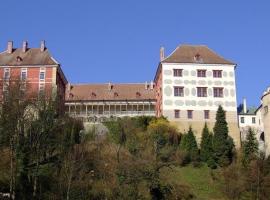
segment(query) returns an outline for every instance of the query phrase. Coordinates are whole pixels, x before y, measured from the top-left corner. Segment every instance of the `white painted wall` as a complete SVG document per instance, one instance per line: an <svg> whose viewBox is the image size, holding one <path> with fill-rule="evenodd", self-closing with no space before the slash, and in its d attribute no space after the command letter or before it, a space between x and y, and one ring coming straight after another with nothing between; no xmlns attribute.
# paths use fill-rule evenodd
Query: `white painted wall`
<svg viewBox="0 0 270 200"><path fill-rule="evenodd" d="M220 103L226 111L232 111L237 112L236 92L235 79L235 65L223 65L217 64L213 65L199 64L195 63L191 64L169 63L162 63L162 70L163 78L162 82L163 106L163 110L176 110L174 109L201 111L205 110L216 111ZM174 97L174 86L179 86L184 87L184 97ZM214 96L213 87L222 87L224 88L223 92L224 96L223 98L215 98ZM207 87L207 97L197 97L197 87ZM183 69L183 77L173 77L173 69ZM197 77L197 70L206 68L206 77ZM222 78L213 78L213 70L222 70Z"/></svg>
<svg viewBox="0 0 270 200"><path fill-rule="evenodd" d="M247 127L258 128L259 126L259 122L260 122L258 118L260 116L255 115L257 114L251 115L239 114L238 116L239 122L239 126L240 128L245 127L249 126ZM241 118L244 118L244 123L241 122ZM252 122L252 118L255 118L255 123Z"/></svg>

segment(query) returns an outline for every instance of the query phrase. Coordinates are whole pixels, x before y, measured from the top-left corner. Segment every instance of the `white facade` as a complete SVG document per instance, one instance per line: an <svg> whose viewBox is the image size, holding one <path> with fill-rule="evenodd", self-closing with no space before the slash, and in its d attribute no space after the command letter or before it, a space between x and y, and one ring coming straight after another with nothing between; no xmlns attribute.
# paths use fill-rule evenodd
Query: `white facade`
<svg viewBox="0 0 270 200"><path fill-rule="evenodd" d="M236 113L237 109L236 97L235 74L235 65L207 64L202 64L194 63L190 64L176 63L163 63L162 66L162 86L162 98L163 115L167 116L171 121L174 117L174 110L179 109L181 113L180 116L181 119L181 114L186 115L186 110L198 111L202 111L207 110L216 112L219 105L223 106L224 110L231 111ZM198 97L197 90L198 87L203 87L207 88L207 93L206 97ZM183 87L184 92L184 96L174 96L174 87ZM223 97L214 97L214 88L223 88ZM174 76L173 69L182 69L182 76L178 77ZM213 70L222 70L222 77L213 77ZM206 77L197 77L198 70L206 70ZM201 120L204 121L203 117Z"/></svg>
<svg viewBox="0 0 270 200"><path fill-rule="evenodd" d="M254 131L255 135L256 138L259 144L259 150L264 153L265 149L264 132L264 128L262 120L262 116L261 109L257 109L255 113L253 114L247 114L243 113L238 115L240 131L241 135L241 141L245 141L249 128L250 128Z"/></svg>

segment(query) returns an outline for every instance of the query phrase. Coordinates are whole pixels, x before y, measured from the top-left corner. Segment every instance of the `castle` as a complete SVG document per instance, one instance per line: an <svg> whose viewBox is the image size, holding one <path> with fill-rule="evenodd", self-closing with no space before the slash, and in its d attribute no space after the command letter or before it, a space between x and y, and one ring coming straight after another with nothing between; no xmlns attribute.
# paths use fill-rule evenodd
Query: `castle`
<svg viewBox="0 0 270 200"><path fill-rule="evenodd" d="M51 55L45 44L45 41L42 41L39 48L29 48L28 44L25 40L21 48L13 48L13 42L9 41L7 47L7 49L0 54L0 71L3 83L0 90L2 95L6 91L12 77L16 77L20 80L26 83L22 90L30 90L38 95L45 92L47 95L59 98L66 113L73 117L79 118L85 121L101 121L112 117L135 116L163 116L176 125L182 133L187 130L191 125L197 138L200 141L202 128L206 122L211 129L215 122L215 116L218 106L222 105L226 113L230 136L232 137L235 143L236 147L240 147L240 132L238 124L235 72L236 64L222 57L206 46L198 45L179 45L170 55L165 56L164 48L160 48L160 59L153 81L142 83L134 83L116 84L112 83L96 84L73 84L68 82L62 70L61 66ZM262 100L264 113L266 113L266 108L269 104L269 91L264 96ZM269 116L265 114L263 120L268 121ZM266 121L265 131L270 128Z"/></svg>

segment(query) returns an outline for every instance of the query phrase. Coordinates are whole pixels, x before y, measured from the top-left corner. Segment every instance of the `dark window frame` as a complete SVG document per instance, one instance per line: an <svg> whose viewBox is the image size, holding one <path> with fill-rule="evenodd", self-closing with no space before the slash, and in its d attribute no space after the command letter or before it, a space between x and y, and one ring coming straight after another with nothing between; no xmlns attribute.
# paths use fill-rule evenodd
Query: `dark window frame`
<svg viewBox="0 0 270 200"><path fill-rule="evenodd" d="M183 69L173 69L173 76L176 77L182 77L183 76L182 71L183 73Z"/></svg>
<svg viewBox="0 0 270 200"><path fill-rule="evenodd" d="M197 72L197 77L202 77L202 78L206 77L206 72L207 70L202 69L198 69Z"/></svg>
<svg viewBox="0 0 270 200"><path fill-rule="evenodd" d="M184 87L180 86L174 86L174 96L177 97L184 97Z"/></svg>

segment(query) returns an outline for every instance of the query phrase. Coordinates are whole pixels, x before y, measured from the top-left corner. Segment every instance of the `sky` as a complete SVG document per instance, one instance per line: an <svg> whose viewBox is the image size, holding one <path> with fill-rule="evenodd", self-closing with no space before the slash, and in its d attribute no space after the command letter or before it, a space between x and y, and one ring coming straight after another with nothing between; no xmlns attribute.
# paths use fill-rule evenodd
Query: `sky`
<svg viewBox="0 0 270 200"><path fill-rule="evenodd" d="M1 2L0 9L0 50L5 51L8 39L14 41L15 47L22 47L22 40L27 40L30 47L39 47L41 40L46 40L46 45L55 59L59 62L68 80L72 83L108 83L143 82L153 80L159 60L159 50L161 46L165 46L165 56L170 54L179 44L207 45L222 56L237 63L237 90L238 104L246 97L249 106L259 106L261 96L264 90L270 86L270 64L268 60L270 56L269 46L270 42L270 1L264 0L259 1L239 0L165 0L60 0L32 0L22 1L10 0Z"/></svg>

